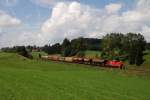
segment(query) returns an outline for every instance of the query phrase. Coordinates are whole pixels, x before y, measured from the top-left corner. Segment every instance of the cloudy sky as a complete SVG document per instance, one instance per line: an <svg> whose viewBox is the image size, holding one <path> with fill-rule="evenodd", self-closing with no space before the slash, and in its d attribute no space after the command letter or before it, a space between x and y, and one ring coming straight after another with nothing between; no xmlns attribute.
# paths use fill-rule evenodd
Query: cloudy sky
<svg viewBox="0 0 150 100"><path fill-rule="evenodd" d="M57 42L61 42L66 37L70 39L82 36L87 37L100 38L106 34L112 32L121 32L125 33L130 32L140 32L145 36L146 40L150 42L150 0L0 0L0 47L19 45L37 45L52 44Z"/></svg>

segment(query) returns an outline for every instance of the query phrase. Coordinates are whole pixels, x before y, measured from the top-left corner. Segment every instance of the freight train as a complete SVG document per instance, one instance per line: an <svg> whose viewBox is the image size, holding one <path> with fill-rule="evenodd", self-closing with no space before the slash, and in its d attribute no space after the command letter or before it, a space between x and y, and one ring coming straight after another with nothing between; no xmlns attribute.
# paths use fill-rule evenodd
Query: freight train
<svg viewBox="0 0 150 100"><path fill-rule="evenodd" d="M116 68L125 69L124 62L115 60L107 60L95 58L91 58L77 57L62 57L58 55L50 55L48 56L42 56L41 58L45 60L58 61L63 62L74 63L83 64L96 66L107 67L112 68Z"/></svg>

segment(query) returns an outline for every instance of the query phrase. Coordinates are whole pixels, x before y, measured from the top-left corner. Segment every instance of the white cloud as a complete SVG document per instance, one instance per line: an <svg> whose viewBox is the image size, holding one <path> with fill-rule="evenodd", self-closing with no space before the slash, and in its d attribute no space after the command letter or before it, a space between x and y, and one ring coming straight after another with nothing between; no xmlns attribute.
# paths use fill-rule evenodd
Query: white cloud
<svg viewBox="0 0 150 100"><path fill-rule="evenodd" d="M56 5L57 3L64 2L70 2L74 0L31 0L32 2L42 6L48 7Z"/></svg>
<svg viewBox="0 0 150 100"><path fill-rule="evenodd" d="M44 44L43 41L44 41L41 35L42 34L37 32L33 32L25 31L27 32L23 31L25 32L14 32L2 34L2 36L0 36L0 47L14 46L18 45L16 46L27 45L43 45Z"/></svg>
<svg viewBox="0 0 150 100"><path fill-rule="evenodd" d="M137 3L134 8L126 10L127 11L122 11L122 4L119 3L106 5L103 9L100 9L96 8L76 2L72 2L68 3L64 2L58 3L53 7L51 15L43 24L41 27L41 33L40 31L36 32L22 32L2 35L3 37L0 38L0 46L5 44L10 45L21 45L26 44L26 45L30 44L43 45L49 43L53 43L60 42L66 37L70 39L72 39L80 36L89 37L101 38L104 35L111 32L125 32L123 33L132 32L139 32L143 34L148 41L150 41L150 11L149 13L150 5L150 1L148 0L138 0ZM11 22L11 24L3 24L3 26L15 25L14 22L16 23L18 21L8 21L6 22ZM17 20L17 19L12 17L7 14L1 14L6 16L5 18ZM1 19L1 15L0 16L0 21ZM19 20L18 23L19 25Z"/></svg>
<svg viewBox="0 0 150 100"><path fill-rule="evenodd" d="M142 33L145 33L143 34L145 38L146 36L147 41L149 41L150 43L150 25L149 27L147 26L143 26L142 29Z"/></svg>
<svg viewBox="0 0 150 100"><path fill-rule="evenodd" d="M122 4L120 3L121 4L117 3L119 4L113 3L110 4L105 6L105 8L107 11L107 12L111 14L111 13L115 13L119 11L122 7Z"/></svg>
<svg viewBox="0 0 150 100"><path fill-rule="evenodd" d="M53 43L57 41L62 41L62 39L66 37L70 38L74 38L80 36L86 36L84 37L95 36L93 35L99 31L96 30L99 30L100 23L97 23L101 21L101 17L100 17L103 12L102 11L98 9L92 8L89 6L83 5L77 2L73 2L69 4L67 3L60 3L58 4L53 8L51 17L43 24L42 28L43 34L46 37L50 37L46 39L48 39ZM101 35L100 33L99 35Z"/></svg>
<svg viewBox="0 0 150 100"><path fill-rule="evenodd" d="M7 46L5 45L9 46L11 46L6 44L14 44L12 43L16 44L18 41L17 40L17 36L20 34L11 34L14 32L12 32L9 34L8 35L6 31L3 30L7 29L6 30L10 28L14 28L20 26L21 22L22 24L21 20L17 19L18 18L13 17L5 12L1 10L0 11L0 47ZM12 42L10 41L16 41L16 43Z"/></svg>
<svg viewBox="0 0 150 100"><path fill-rule="evenodd" d="M21 24L21 21L18 19L9 15L3 11L0 11L0 28L6 27L15 26Z"/></svg>
<svg viewBox="0 0 150 100"><path fill-rule="evenodd" d="M150 11L149 13L150 4L149 0L139 0L135 8L127 11L119 12L123 5L119 3L106 5L104 9L98 9L85 5L81 4L77 2L67 3L59 3L52 9L52 13L49 19L43 24L42 28L43 36L52 43L56 42L56 41L60 42L61 41L66 37L70 38L70 39L81 36L88 37L95 37L99 38L106 34L106 33L113 32L143 32L143 35L148 34L145 36L149 35L150 36L150 33L144 33L145 28L143 27L150 27ZM148 41L149 37L146 37ZM145 7L140 7L143 6Z"/></svg>

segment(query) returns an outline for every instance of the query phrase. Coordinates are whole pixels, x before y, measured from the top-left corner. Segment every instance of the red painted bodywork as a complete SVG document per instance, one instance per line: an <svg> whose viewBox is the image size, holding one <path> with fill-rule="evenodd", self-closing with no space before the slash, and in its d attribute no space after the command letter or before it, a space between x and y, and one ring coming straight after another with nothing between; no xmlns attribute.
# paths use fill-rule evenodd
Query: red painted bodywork
<svg viewBox="0 0 150 100"><path fill-rule="evenodd" d="M109 60L111 61L107 61L106 65L113 68L123 68L124 63L121 61L113 61Z"/></svg>

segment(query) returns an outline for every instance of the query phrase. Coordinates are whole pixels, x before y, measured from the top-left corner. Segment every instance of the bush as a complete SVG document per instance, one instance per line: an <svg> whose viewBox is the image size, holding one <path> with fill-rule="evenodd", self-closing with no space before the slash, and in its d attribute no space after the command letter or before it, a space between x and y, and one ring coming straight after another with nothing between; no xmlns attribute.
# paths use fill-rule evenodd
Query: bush
<svg viewBox="0 0 150 100"><path fill-rule="evenodd" d="M67 47L65 48L64 48L62 52L62 56L67 57L65 56L70 56L71 51L71 47Z"/></svg>
<svg viewBox="0 0 150 100"><path fill-rule="evenodd" d="M28 52L24 46L19 46L15 48L17 49L16 50L18 54L31 59L33 58L31 54Z"/></svg>

